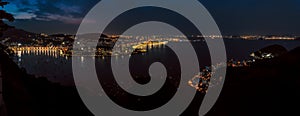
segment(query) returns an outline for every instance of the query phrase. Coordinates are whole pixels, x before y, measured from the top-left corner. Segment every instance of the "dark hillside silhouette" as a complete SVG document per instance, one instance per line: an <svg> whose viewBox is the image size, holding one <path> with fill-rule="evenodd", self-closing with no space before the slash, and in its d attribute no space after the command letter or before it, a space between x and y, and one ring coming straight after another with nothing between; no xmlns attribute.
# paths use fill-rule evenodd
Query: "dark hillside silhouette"
<svg viewBox="0 0 300 116"><path fill-rule="evenodd" d="M91 115L89 111L85 107L80 98L77 92L75 87L67 87L48 81L46 78L42 77L37 78L32 75L28 75L24 69L19 69L18 67L9 57L3 50L0 50L0 65L5 68L1 69L3 80L3 95L6 106L7 106L8 116L55 116L78 115L83 115L87 116Z"/></svg>
<svg viewBox="0 0 300 116"><path fill-rule="evenodd" d="M220 115L224 116L239 115L264 115L293 114L298 114L298 107L293 107L299 105L300 91L299 93L300 83L300 58L300 47L273 59L266 59L266 62L259 62L250 67L227 68L228 70L225 84L221 94L217 102L213 108L208 114L210 116ZM75 115L92 115L83 104L75 88L76 87L68 87L53 83L44 78L36 78L35 76L26 74L26 71L19 69L17 65L1 50L1 60L0 65L6 67L1 70L4 78L4 84L3 88L4 94L4 99L7 105L8 113L11 116L20 116L25 114L32 115L54 116ZM182 115L187 116L196 116L197 114L199 104L194 104ZM197 94L195 102L202 99L202 94Z"/></svg>

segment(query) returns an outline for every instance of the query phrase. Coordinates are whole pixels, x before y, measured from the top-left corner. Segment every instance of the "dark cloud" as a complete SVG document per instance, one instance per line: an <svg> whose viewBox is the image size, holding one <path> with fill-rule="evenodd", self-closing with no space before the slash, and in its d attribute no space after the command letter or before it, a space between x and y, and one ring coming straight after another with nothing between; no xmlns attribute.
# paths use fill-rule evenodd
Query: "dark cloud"
<svg viewBox="0 0 300 116"><path fill-rule="evenodd" d="M29 31L37 32L60 33L58 32L74 33L82 19L92 6L96 4L100 0L10 0L10 4L7 10L13 14L17 20L13 23L10 24Z"/></svg>
<svg viewBox="0 0 300 116"><path fill-rule="evenodd" d="M20 12L28 12L33 13L31 8L21 8L17 10Z"/></svg>
<svg viewBox="0 0 300 116"><path fill-rule="evenodd" d="M89 1L83 0L34 0L12 0L11 3L15 5L15 7L19 10L15 11L15 13L17 18L21 19L24 17L20 17L17 15L26 15L26 14L30 15L34 14L35 17L32 17L32 19L45 21L45 20L49 21L53 20L58 19L58 21L62 21L65 23L74 23L74 18L78 18L75 20L80 20L85 14L97 1L98 0L87 0ZM70 19L70 22L66 22L69 20L61 20L63 19Z"/></svg>
<svg viewBox="0 0 300 116"><path fill-rule="evenodd" d="M220 28L223 34L229 35L230 34L295 34L300 35L300 30L298 29L300 24L300 0L199 0L210 12L215 19ZM38 26L46 26L43 28L38 30L42 30L46 32L53 33L58 32L54 29L49 29L56 26L57 27L68 28L73 31L65 31L68 32L75 33L75 31L82 19L85 15L99 0L10 0L11 4L17 8L10 8L13 13L19 19L27 19L25 20L18 20L18 23L13 23L15 26L30 30L37 31L33 27L38 27L34 25L40 24ZM53 24L48 26L48 23Z"/></svg>

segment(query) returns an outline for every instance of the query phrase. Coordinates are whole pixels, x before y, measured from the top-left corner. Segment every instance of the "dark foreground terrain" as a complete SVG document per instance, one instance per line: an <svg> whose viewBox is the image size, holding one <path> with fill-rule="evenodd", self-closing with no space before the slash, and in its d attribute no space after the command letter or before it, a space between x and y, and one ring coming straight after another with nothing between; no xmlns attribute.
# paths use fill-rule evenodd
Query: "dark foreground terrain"
<svg viewBox="0 0 300 116"><path fill-rule="evenodd" d="M207 115L212 116L250 115L290 115L288 114L299 115L300 95L300 48L297 48L276 58L259 61L254 64L250 67L228 68L226 80L221 94L216 104ZM38 78L32 75L28 75L24 69L20 69L8 56L8 55L1 50L0 53L0 63L3 80L3 94L7 115L12 116L52 116L83 115L85 116L92 115L84 105L78 95L75 87L68 87L53 83L42 77ZM198 92L193 102L187 110L182 114L190 116L197 115L203 95Z"/></svg>

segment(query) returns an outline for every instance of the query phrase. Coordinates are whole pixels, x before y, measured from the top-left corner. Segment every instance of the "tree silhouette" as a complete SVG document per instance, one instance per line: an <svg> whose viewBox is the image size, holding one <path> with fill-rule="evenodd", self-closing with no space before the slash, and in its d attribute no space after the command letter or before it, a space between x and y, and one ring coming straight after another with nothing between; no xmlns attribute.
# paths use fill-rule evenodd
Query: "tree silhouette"
<svg viewBox="0 0 300 116"><path fill-rule="evenodd" d="M9 4L9 2L4 2L1 0L0 1L0 5L2 8L2 10L0 10L0 38L5 30L6 30L10 27L12 26L10 26L6 24L5 24L3 20L5 19L11 22L13 22L15 20L12 14L8 13L4 10L3 9L5 5Z"/></svg>
<svg viewBox="0 0 300 116"><path fill-rule="evenodd" d="M8 29L8 28L12 28L12 26L10 26L4 23L4 20L9 20L7 21L13 22L15 20L12 14L8 13L4 10L3 9L5 5L9 4L9 2L4 2L1 0L0 1L0 5L2 8L0 11L0 37L2 37L4 31ZM0 50L4 50L6 53L11 54L12 52L13 51L9 50L7 46L3 45L0 43Z"/></svg>

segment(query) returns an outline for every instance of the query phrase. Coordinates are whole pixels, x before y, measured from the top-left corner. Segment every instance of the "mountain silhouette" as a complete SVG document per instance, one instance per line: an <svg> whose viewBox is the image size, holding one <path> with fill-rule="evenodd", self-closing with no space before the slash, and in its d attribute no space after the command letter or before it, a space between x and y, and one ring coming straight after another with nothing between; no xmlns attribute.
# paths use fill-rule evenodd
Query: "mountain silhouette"
<svg viewBox="0 0 300 116"><path fill-rule="evenodd" d="M279 56L272 59L265 59L261 61L255 63L250 67L242 67L236 68L228 67L227 75L225 81L224 87L220 96L216 104L213 108L208 114L209 116L220 115L226 116L235 115L245 115L249 116L254 115L299 115L298 108L297 106L300 104L300 91L298 90L300 87L300 46L288 52L283 53ZM263 50L270 50L274 45ZM275 48L278 48L284 50L279 46L275 45Z"/></svg>
<svg viewBox="0 0 300 116"><path fill-rule="evenodd" d="M5 42L20 42L18 43L25 42L30 42L33 40L29 39L36 36L36 34L34 33L28 32L24 30L15 28L10 27L12 28L10 28L3 32L3 34L0 38L0 41L3 40L7 39L6 40Z"/></svg>

